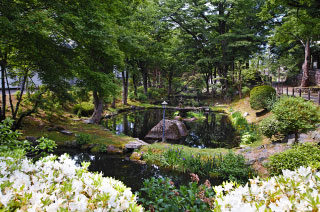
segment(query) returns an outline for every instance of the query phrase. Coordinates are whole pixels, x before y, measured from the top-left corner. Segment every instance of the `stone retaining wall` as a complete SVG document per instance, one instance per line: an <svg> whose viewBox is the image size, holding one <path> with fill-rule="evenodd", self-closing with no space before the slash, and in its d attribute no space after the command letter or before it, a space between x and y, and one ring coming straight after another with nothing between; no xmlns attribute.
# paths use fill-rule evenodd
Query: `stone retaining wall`
<svg viewBox="0 0 320 212"><path fill-rule="evenodd" d="M309 79L310 85L319 85L320 87L320 69L316 69L314 70L309 70ZM295 86L300 86L302 78L302 73L300 73L300 74L293 78L287 79L285 83L287 85L297 87Z"/></svg>

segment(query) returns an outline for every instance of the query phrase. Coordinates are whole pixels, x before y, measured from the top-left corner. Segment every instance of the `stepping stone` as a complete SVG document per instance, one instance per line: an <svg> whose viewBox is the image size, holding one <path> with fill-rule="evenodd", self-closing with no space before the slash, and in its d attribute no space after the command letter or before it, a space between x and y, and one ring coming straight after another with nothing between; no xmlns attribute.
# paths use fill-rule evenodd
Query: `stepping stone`
<svg viewBox="0 0 320 212"><path fill-rule="evenodd" d="M60 133L70 136L72 136L74 133L67 130L62 130L58 132L60 132Z"/></svg>
<svg viewBox="0 0 320 212"><path fill-rule="evenodd" d="M137 141L129 142L129 143L125 145L125 149L130 150L134 149L138 149L145 145L151 145L145 142L140 140L135 140Z"/></svg>

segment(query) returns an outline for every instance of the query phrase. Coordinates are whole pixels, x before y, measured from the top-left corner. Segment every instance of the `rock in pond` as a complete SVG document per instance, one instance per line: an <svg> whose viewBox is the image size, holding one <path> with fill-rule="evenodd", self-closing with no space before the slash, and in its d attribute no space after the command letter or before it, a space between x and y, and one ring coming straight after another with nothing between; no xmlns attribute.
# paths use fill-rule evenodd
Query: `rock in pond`
<svg viewBox="0 0 320 212"><path fill-rule="evenodd" d="M141 146L148 145L149 145L149 144L141 140L137 139L135 140L137 141L133 141L126 144L125 147L126 150L132 150L141 148Z"/></svg>
<svg viewBox="0 0 320 212"><path fill-rule="evenodd" d="M67 135L72 136L74 133L67 130L60 130L62 131L58 131L61 133Z"/></svg>
<svg viewBox="0 0 320 212"><path fill-rule="evenodd" d="M107 153L112 154L121 154L124 152L122 150L112 145L109 145L107 148Z"/></svg>
<svg viewBox="0 0 320 212"><path fill-rule="evenodd" d="M165 139L172 140L179 140L179 139L188 135L188 132L186 127L184 123L180 121L176 120L165 120ZM145 136L145 139L151 139L153 140L158 139L162 139L163 127L163 120L161 120L156 126L151 129L149 133Z"/></svg>

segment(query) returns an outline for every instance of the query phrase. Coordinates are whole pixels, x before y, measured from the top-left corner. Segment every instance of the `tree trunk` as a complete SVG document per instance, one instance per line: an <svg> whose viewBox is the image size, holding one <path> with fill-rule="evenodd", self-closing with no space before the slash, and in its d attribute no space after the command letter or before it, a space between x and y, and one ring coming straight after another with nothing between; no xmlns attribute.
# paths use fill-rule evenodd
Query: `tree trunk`
<svg viewBox="0 0 320 212"><path fill-rule="evenodd" d="M2 107L0 111L0 121L4 120L6 117L6 113L5 115L6 109L6 93L5 78L6 62L6 60L2 60L1 62L0 60L1 74L1 82L2 88L1 86L2 94Z"/></svg>
<svg viewBox="0 0 320 212"><path fill-rule="evenodd" d="M241 63L239 66L239 77L238 75L239 87L238 85L239 89L239 98L242 99L242 75L241 71L242 73L241 67Z"/></svg>
<svg viewBox="0 0 320 212"><path fill-rule="evenodd" d="M129 74L127 70L125 71L123 71L122 74L123 91L123 97L122 101L124 105L128 105L127 100L128 94L128 90Z"/></svg>
<svg viewBox="0 0 320 212"><path fill-rule="evenodd" d="M209 84L210 74L208 73L206 74L205 75L206 88L206 92L208 95L210 91L209 90Z"/></svg>
<svg viewBox="0 0 320 212"><path fill-rule="evenodd" d="M14 117L14 109L13 104L12 97L10 89L10 85L8 79L7 73L5 72L6 83L7 85L9 97L9 101L11 110L12 117Z"/></svg>
<svg viewBox="0 0 320 212"><path fill-rule="evenodd" d="M13 113L13 117L11 118L16 119L16 116L19 109L20 104L22 100L23 92L24 94L25 85L27 80L28 74L28 69L25 73L25 76L24 74L23 79L20 90L20 94L17 101L16 107Z"/></svg>
<svg viewBox="0 0 320 212"><path fill-rule="evenodd" d="M142 75L143 79L144 93L147 97L148 92L147 94L148 88L148 76L147 71L145 67L143 67L143 71Z"/></svg>
<svg viewBox="0 0 320 212"><path fill-rule="evenodd" d="M38 108L42 98L42 95L47 91L45 90L38 94L38 95L36 99L32 109L27 111L23 112L17 120L18 121L15 121L13 126L13 130L16 130L20 128L22 123L22 120L26 117L31 115L31 114L36 112Z"/></svg>
<svg viewBox="0 0 320 212"><path fill-rule="evenodd" d="M307 87L309 84L309 68L310 52L310 42L308 38L305 44L305 58L304 62L302 66L303 74L302 76L301 87Z"/></svg>
<svg viewBox="0 0 320 212"><path fill-rule="evenodd" d="M137 97L137 83L136 74L132 74L132 77L134 89L134 96Z"/></svg>
<svg viewBox="0 0 320 212"><path fill-rule="evenodd" d="M100 123L100 122L102 118L103 108L104 104L103 99L96 90L95 92L94 90L93 94L94 106L94 112L91 118L90 117L90 122L93 123L97 124Z"/></svg>
<svg viewBox="0 0 320 212"><path fill-rule="evenodd" d="M112 108L116 108L116 98L114 96L113 99L111 106Z"/></svg>

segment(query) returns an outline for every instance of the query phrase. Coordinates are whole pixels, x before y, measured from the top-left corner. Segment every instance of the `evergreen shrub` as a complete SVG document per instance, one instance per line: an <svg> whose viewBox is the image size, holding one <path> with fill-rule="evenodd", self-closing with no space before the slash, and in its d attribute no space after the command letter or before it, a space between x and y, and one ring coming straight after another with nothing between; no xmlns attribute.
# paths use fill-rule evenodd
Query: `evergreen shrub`
<svg viewBox="0 0 320 212"><path fill-rule="evenodd" d="M253 88L250 92L250 105L252 109L257 110L267 108L268 104L267 103L268 99L269 99L276 95L276 93L275 89L270 86L266 85L261 85L263 86L258 86Z"/></svg>
<svg viewBox="0 0 320 212"><path fill-rule="evenodd" d="M277 154L271 156L269 159L270 160L267 166L269 170L271 175L278 175L282 174L282 170L288 169L289 170L294 170L300 167L301 166L309 166L313 168L315 168L319 170L320 166L320 147L314 144L297 144L299 145L294 145L293 148Z"/></svg>
<svg viewBox="0 0 320 212"><path fill-rule="evenodd" d="M320 122L320 113L319 109L315 104L300 97L283 97L278 101L277 101L273 107L272 112L279 123L279 130L282 134L286 135L294 133L298 133L306 131L315 128L315 125Z"/></svg>

